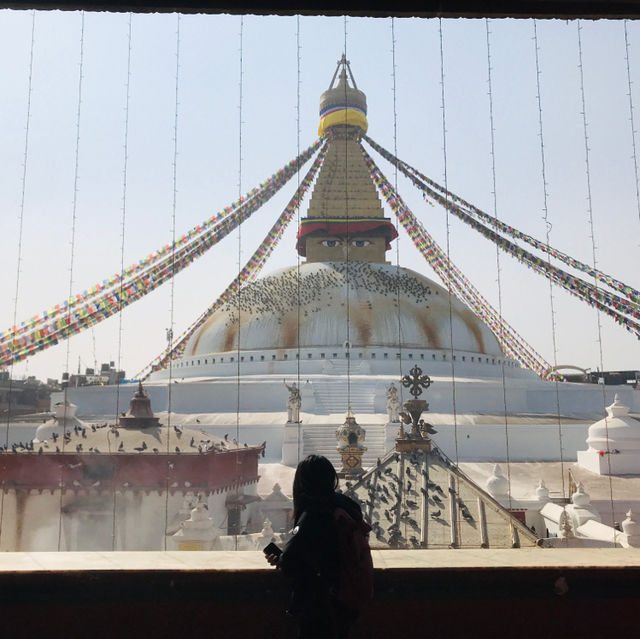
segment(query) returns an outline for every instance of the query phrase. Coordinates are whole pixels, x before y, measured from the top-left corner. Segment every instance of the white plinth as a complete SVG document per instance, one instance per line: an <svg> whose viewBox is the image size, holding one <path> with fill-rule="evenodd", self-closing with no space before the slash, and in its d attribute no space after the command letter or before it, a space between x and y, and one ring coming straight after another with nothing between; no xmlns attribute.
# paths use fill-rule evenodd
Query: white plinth
<svg viewBox="0 0 640 639"><path fill-rule="evenodd" d="M395 448L395 441L399 434L401 424L398 422L388 422L385 428L386 432L385 443L385 450L387 451L391 450Z"/></svg>
<svg viewBox="0 0 640 639"><path fill-rule="evenodd" d="M282 446L282 458L281 463L287 466L296 467L303 451L302 423L291 423L287 422L284 427L284 432Z"/></svg>
<svg viewBox="0 0 640 639"><path fill-rule="evenodd" d="M577 451L577 459L578 465L590 471L599 475L631 475L640 474L640 453L635 451L612 453L601 455L595 450Z"/></svg>

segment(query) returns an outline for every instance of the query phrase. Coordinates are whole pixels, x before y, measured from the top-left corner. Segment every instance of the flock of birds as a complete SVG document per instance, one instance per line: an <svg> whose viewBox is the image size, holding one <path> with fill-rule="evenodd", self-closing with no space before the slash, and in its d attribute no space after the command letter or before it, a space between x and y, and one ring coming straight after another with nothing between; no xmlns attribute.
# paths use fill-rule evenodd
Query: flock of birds
<svg viewBox="0 0 640 639"><path fill-rule="evenodd" d="M197 439L194 434L182 441L184 430L181 426L175 425L171 427L177 445L173 446L168 428L166 431L166 440L162 441L162 427L150 429L149 442L136 436L135 441L127 445L121 435L122 430L112 424L104 423L87 426L76 425L60 434L52 431L50 439L37 444L32 441L14 443L0 447L0 453L11 452L15 454L22 453L59 453L83 453L98 454L115 452L122 453L153 453L157 454L170 452L181 453L195 453L203 455L212 451L225 452L241 447L248 448L247 442L241 446L235 438L229 439L229 434L225 434L224 439L215 441L209 438ZM89 446L87 440L89 430L95 434L102 429L108 429L104 451L94 444ZM111 445L111 436L120 443L116 446L115 440ZM144 436L144 429L136 432ZM89 444L95 438L89 437Z"/></svg>
<svg viewBox="0 0 640 639"><path fill-rule="evenodd" d="M230 328L238 323L238 314L252 316L255 322L263 318L269 322L274 316L279 324L286 315L299 307L304 317L314 313L326 312L328 302L338 301L345 306L348 280L350 296L372 307L371 301L374 296L386 296L396 306L398 297L404 300L410 299L417 305L426 305L432 293L431 287L420 279L394 267L356 261L350 262L333 262L321 268L301 268L299 280L297 268L292 268L276 275L258 279L227 303L222 312L227 314L226 326ZM337 293L338 300L334 300L334 292L343 288L345 293Z"/></svg>
<svg viewBox="0 0 640 639"><path fill-rule="evenodd" d="M378 545L394 548L422 548L428 545L447 545L444 540L448 538L450 524L449 493L453 492L459 515L458 519L476 528L475 520L468 507L455 489L449 487L447 463L434 452L426 453L418 449L406 454L395 452L383 460L378 459L376 466L355 483L346 482L346 493L360 503L364 514L370 521ZM428 524L425 531L426 543L421 542L424 523ZM438 525L438 530L434 535L432 525ZM425 469L424 454L428 455ZM423 500L425 505L424 514L422 510ZM400 463L402 455L405 464Z"/></svg>

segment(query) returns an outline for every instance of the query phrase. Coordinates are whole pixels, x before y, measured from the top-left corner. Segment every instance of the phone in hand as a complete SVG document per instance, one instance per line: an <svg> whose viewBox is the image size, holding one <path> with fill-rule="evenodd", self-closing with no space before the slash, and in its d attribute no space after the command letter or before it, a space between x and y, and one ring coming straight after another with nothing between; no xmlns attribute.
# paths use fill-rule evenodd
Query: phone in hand
<svg viewBox="0 0 640 639"><path fill-rule="evenodd" d="M271 555L275 555L279 557L282 553L283 552L275 543L271 542L263 549L264 554L267 556Z"/></svg>

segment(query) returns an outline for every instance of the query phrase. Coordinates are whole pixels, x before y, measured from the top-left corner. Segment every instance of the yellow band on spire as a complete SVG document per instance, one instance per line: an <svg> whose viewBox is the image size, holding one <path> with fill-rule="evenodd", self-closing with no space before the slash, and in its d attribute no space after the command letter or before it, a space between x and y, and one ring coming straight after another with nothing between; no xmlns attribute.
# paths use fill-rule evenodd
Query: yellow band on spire
<svg viewBox="0 0 640 639"><path fill-rule="evenodd" d="M368 123L366 117L361 111L350 108L335 111L323 116L320 120L318 130L318 135L322 137L328 128L337 125L350 125L360 127L366 134L368 127Z"/></svg>

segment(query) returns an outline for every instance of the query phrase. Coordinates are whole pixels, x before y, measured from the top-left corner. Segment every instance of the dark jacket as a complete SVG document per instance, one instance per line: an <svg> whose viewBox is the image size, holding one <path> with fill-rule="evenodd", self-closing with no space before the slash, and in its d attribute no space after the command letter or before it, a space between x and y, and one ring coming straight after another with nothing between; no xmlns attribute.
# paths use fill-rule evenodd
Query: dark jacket
<svg viewBox="0 0 640 639"><path fill-rule="evenodd" d="M337 507L344 509L354 520L359 521L363 519L360 505L343 494L335 493L328 499L311 501L299 517L292 537L285 547L278 565L292 584L292 595L288 610L289 614L317 617L327 616L334 605L339 575L339 548L333 513Z"/></svg>

